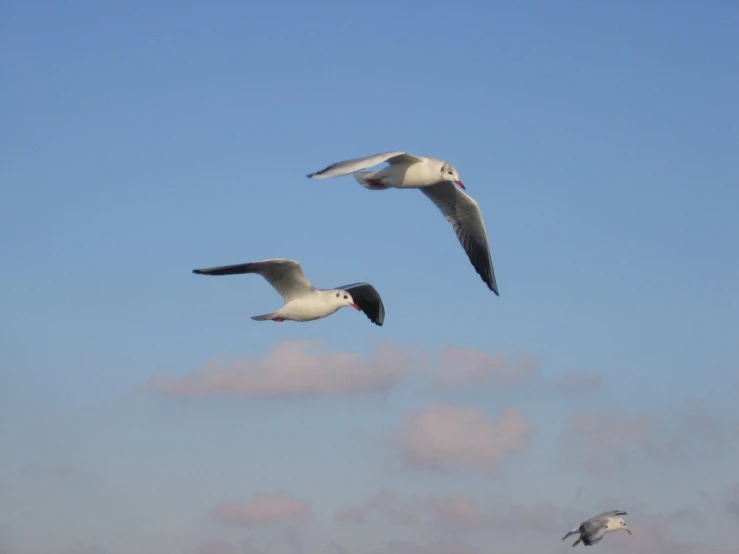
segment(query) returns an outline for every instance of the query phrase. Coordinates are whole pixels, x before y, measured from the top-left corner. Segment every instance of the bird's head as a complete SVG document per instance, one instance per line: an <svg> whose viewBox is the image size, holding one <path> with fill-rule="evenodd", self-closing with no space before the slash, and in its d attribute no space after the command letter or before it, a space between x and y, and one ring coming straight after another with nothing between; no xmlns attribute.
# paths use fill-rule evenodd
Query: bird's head
<svg viewBox="0 0 739 554"><path fill-rule="evenodd" d="M465 185L463 183L460 179L456 168L451 164L446 162L442 164L441 172L442 176L442 180L452 182L458 185L460 188L465 189Z"/></svg>
<svg viewBox="0 0 739 554"><path fill-rule="evenodd" d="M632 534L625 521L623 518L619 518L612 522L613 531L614 530L623 530L627 532L631 535Z"/></svg>
<svg viewBox="0 0 739 554"><path fill-rule="evenodd" d="M361 308L355 302L351 294L346 291L340 290L330 291L333 293L328 297L332 299L333 303L341 307L349 306L358 310Z"/></svg>

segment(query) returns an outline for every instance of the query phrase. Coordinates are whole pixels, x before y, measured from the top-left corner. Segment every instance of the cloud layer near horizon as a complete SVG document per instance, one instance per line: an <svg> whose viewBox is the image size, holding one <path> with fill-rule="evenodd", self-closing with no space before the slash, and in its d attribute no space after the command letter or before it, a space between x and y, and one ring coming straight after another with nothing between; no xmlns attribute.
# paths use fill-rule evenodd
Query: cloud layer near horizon
<svg viewBox="0 0 739 554"><path fill-rule="evenodd" d="M224 523L243 525L247 526L300 521L313 521L313 516L310 502L299 500L276 494L257 494L254 498L246 502L234 502L221 504L210 510L209 516L212 520Z"/></svg>
<svg viewBox="0 0 739 554"><path fill-rule="evenodd" d="M190 373L179 376L157 374L150 377L142 389L160 395L178 397L220 396L259 397L265 398L325 396L355 396L385 391L396 386L411 377L413 368L419 366L423 368L416 375L429 379L434 386L441 390L453 390L484 386L506 389L517 386L542 384L550 390L594 390L602 386L598 375L582 372L567 371L545 382L541 379L539 357L520 355L512 362L504 355L490 354L480 350L447 346L434 355L419 356L415 351L386 342L374 348L368 360L356 354L325 350L319 341L285 341L277 343L262 359L244 358L225 364L220 361L213 361Z"/></svg>
<svg viewBox="0 0 739 554"><path fill-rule="evenodd" d="M344 395L359 395L386 390L405 378L412 364L412 358L399 347L387 344L375 348L369 361L356 354L320 351L320 343L311 341L284 341L279 343L262 359L245 359L234 362L225 367L213 362L185 376L175 377L160 375L151 376L145 388L158 394L169 396L231 396L254 397L298 397Z"/></svg>
<svg viewBox="0 0 739 554"><path fill-rule="evenodd" d="M497 419L488 419L482 411L471 407L439 402L425 409L408 413L401 427L395 434L395 442L399 446L403 462L411 468L435 470L474 469L489 471L503 458L526 447L533 434L533 428L520 411L514 408L504 409Z"/></svg>

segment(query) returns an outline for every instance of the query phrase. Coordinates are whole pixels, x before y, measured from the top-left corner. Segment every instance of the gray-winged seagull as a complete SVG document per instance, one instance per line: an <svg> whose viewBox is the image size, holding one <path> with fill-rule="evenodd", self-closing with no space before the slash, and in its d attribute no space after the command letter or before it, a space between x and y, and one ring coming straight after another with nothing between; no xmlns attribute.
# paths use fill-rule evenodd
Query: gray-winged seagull
<svg viewBox="0 0 739 554"><path fill-rule="evenodd" d="M623 518L619 517L628 514L624 511L614 510L597 515L583 522L564 536L562 540L564 540L570 536L579 533L580 537L571 545L574 547L581 542L586 546L590 546L596 544L603 538L606 533L619 530L626 530L631 536L631 531L627 526Z"/></svg>
<svg viewBox="0 0 739 554"><path fill-rule="evenodd" d="M252 317L256 321L271 320L277 322L288 320L303 322L324 318L347 306L363 311L373 324L380 326L384 323L385 312L381 297L374 287L366 283L356 283L332 289L317 289L305 278L300 263L285 259L272 259L256 262L192 270L196 274L220 276L225 275L255 273L261 275L282 297L285 303L279 310L271 313Z"/></svg>
<svg viewBox="0 0 739 554"><path fill-rule="evenodd" d="M400 151L392 151L335 163L322 170L308 175L309 178L320 179L336 177L352 174L363 187L372 190L385 190L389 188L418 188L433 202L451 224L461 244L475 269L490 290L499 295L482 214L477 202L464 192L465 187L460 179L456 168L451 164L438 158L414 155ZM368 168L385 162L389 163L388 167L375 171L361 171Z"/></svg>

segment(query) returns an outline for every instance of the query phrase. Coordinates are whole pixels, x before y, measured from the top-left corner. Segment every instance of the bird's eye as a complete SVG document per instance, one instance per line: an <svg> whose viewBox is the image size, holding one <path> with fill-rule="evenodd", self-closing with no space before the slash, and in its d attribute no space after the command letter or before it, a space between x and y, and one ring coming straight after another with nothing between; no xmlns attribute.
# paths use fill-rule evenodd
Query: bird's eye
<svg viewBox="0 0 739 554"><path fill-rule="evenodd" d="M336 294L337 299L340 295L340 293L336 293Z"/></svg>
<svg viewBox="0 0 739 554"><path fill-rule="evenodd" d="M345 294L344 299L348 299L348 295L347 297Z"/></svg>
<svg viewBox="0 0 739 554"><path fill-rule="evenodd" d="M453 173L450 169L448 172L449 176L450 175Z"/></svg>

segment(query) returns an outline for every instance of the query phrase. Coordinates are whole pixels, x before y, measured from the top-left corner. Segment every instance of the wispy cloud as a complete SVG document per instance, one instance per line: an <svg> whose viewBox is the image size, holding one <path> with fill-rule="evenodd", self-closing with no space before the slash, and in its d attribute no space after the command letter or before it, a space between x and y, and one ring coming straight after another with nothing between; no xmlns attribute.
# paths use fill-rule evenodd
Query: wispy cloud
<svg viewBox="0 0 739 554"><path fill-rule="evenodd" d="M483 412L475 408L453 404L435 404L423 410L407 414L401 428L394 434L395 442L400 448L402 459L407 466L416 469L439 470L464 469L492 470L498 462L507 456L526 448L533 434L533 428L520 411L514 408L509 408L502 411L497 419L487 419Z"/></svg>
<svg viewBox="0 0 739 554"><path fill-rule="evenodd" d="M387 343L375 348L369 359L347 352L327 351L319 341L284 341L277 344L263 358L243 358L227 363L215 360L190 373L178 376L159 374L152 375L141 389L155 394L178 397L228 396L274 398L363 395L389 390L411 377L411 369L422 362L432 369L428 374L415 373L415 377L429 380L437 388L449 390L483 386L506 388L526 386L565 391L594 390L601 387L600 377L590 373L570 371L545 382L541 376L538 357L523 354L512 360L504 354L491 354L481 350L448 346L435 354L420 355L418 351Z"/></svg>
<svg viewBox="0 0 739 554"><path fill-rule="evenodd" d="M513 531L554 533L567 526L573 512L548 503L538 503L532 506L517 504L512 505L506 508L499 507L493 510L485 510L472 496L465 494L459 494L448 497L432 498L431 503L434 524L455 530L468 530L488 528L501 529L509 532Z"/></svg>
<svg viewBox="0 0 739 554"><path fill-rule="evenodd" d="M209 512L209 517L215 521L232 524L247 525L259 525L284 522L312 521L313 517L310 502L272 494L259 494L249 501L240 503L225 503L217 506Z"/></svg>
<svg viewBox="0 0 739 554"><path fill-rule="evenodd" d="M214 362L190 374L179 377L156 375L149 379L146 388L158 394L169 396L231 396L254 397L300 397L342 395L360 395L387 390L404 379L412 363L412 357L401 348L386 344L375 349L368 361L358 355L344 352L326 352L320 350L320 343L307 341L286 341L276 345L263 359L243 359L224 367Z"/></svg>
<svg viewBox="0 0 739 554"><path fill-rule="evenodd" d="M501 387L508 387L530 382L538 375L538 358L523 356L512 362L504 355L491 355L480 350L448 346L441 351L434 374L434 380L437 385L443 388L452 389L489 384Z"/></svg>
<svg viewBox="0 0 739 554"><path fill-rule="evenodd" d="M485 507L470 494L462 492L446 496L431 496L424 498L404 498L392 491L383 491L356 507L339 511L335 517L339 521L355 524L370 522L370 516L374 514L381 515L388 523L398 523L392 520L398 517L408 525L418 525L429 528L440 529L457 533L481 530L502 529L511 532L527 532L557 533L570 527L578 516L572 509L567 509L548 503L538 503L532 506L517 504L506 506L497 506L492 509ZM363 517L356 517L360 512Z"/></svg>
<svg viewBox="0 0 739 554"><path fill-rule="evenodd" d="M715 457L721 456L737 437L735 430L736 422L712 418L700 404L689 402L657 413L644 412L633 417L621 416L611 411L572 414L562 434L562 443L565 459L576 464L581 464L586 471L597 476L609 475L615 471L629 469L632 458L639 455L656 462L674 464L689 456L709 455Z"/></svg>
<svg viewBox="0 0 739 554"><path fill-rule="evenodd" d="M469 495L460 493L449 497L435 497L430 500L430 505L434 524L444 527L456 530L463 530L489 526L491 522L491 518L476 501L476 500Z"/></svg>
<svg viewBox="0 0 739 554"><path fill-rule="evenodd" d="M416 511L413 507L402 501L397 493L388 490L384 490L379 492L371 498L360 505L343 508L336 513L335 519L339 522L353 524L365 523L370 517L377 517L391 524L402 526L408 526L418 523L419 519Z"/></svg>

